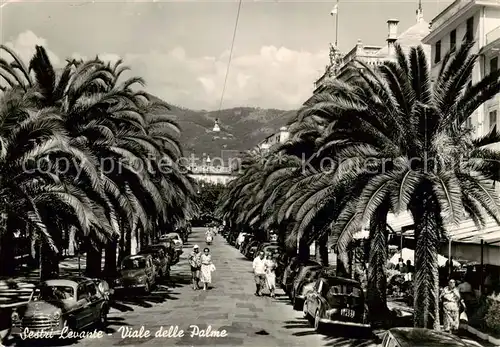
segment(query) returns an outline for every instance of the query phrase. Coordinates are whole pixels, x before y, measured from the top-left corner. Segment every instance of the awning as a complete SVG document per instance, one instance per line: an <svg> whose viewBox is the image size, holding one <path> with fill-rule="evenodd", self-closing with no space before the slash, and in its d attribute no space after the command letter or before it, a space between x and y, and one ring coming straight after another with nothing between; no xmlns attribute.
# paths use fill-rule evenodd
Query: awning
<svg viewBox="0 0 500 347"><path fill-rule="evenodd" d="M492 244L500 246L500 227L492 218L488 217L484 228L478 229L477 227L471 219L464 220L457 225L447 225L446 229L452 242L469 243L479 244L483 239L485 244ZM401 232L402 229L413 224L413 220L409 212L403 212L397 215L389 214L387 220L389 224L396 233Z"/></svg>

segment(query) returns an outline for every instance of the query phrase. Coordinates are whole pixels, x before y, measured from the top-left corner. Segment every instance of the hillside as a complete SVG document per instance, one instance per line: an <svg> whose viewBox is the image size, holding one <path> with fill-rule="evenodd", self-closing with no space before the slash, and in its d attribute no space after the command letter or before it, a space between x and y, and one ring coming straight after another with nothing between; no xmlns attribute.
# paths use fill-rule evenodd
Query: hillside
<svg viewBox="0 0 500 347"><path fill-rule="evenodd" d="M280 127L286 125L295 115L297 111L289 111L243 107L234 108L217 111L196 111L169 105L173 116L181 127L182 131L181 141L186 155L193 153L201 157L206 152L211 158L232 156L252 148L268 136L279 130ZM218 118L221 131L215 134L212 130L216 118ZM222 155L220 151L232 151L233 155L228 152Z"/></svg>

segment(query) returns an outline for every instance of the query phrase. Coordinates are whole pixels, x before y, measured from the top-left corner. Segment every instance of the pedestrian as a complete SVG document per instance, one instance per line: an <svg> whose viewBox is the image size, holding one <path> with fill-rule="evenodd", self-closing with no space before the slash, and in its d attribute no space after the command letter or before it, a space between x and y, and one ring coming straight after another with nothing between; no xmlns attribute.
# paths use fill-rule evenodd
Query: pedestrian
<svg viewBox="0 0 500 347"><path fill-rule="evenodd" d="M407 272L406 266L404 262L403 258L399 258L399 261L397 267L396 265L396 270L397 270L401 273L403 274Z"/></svg>
<svg viewBox="0 0 500 347"><path fill-rule="evenodd" d="M406 265L406 271L407 271L405 275L405 281L412 281L413 277L414 270L414 266L412 264L411 260L407 260Z"/></svg>
<svg viewBox="0 0 500 347"><path fill-rule="evenodd" d="M199 285L200 277L201 259L201 255L199 251L199 247L198 245L194 245L193 250L188 259L191 267L191 271L192 279L193 290L196 290L200 289Z"/></svg>
<svg viewBox="0 0 500 347"><path fill-rule="evenodd" d="M275 297L276 280L276 276L275 272L277 264L276 263L273 258L273 255L270 253L268 253L266 259L264 263L265 265L266 279L268 287L270 291L270 297Z"/></svg>
<svg viewBox="0 0 500 347"><path fill-rule="evenodd" d="M200 258L201 260L201 280L203 283L203 290L207 290L209 286L207 285L211 283L211 278L212 272L216 269L213 265L211 257L209 248L204 248L204 251Z"/></svg>
<svg viewBox="0 0 500 347"><path fill-rule="evenodd" d="M265 283L266 279L266 269L264 256L264 252L260 251L257 257L254 259L253 264L254 277L256 285L256 291L255 295L257 296L261 296L261 294L262 288Z"/></svg>
<svg viewBox="0 0 500 347"><path fill-rule="evenodd" d="M465 309L465 304L462 299L460 293L458 289L455 285L455 280L451 279L448 284L449 285L442 290L440 297L443 303L443 315L444 331L449 332L453 332L459 329L459 318L461 305Z"/></svg>

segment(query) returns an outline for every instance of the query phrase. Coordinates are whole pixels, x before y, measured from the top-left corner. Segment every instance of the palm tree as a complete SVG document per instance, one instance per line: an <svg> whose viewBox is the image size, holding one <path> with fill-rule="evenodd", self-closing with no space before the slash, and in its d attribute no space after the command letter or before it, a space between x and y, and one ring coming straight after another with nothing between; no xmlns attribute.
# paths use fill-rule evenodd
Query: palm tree
<svg viewBox="0 0 500 347"><path fill-rule="evenodd" d="M179 128L164 111L165 107L149 100L148 93L133 90L133 84L143 83L140 78L131 78L121 82L119 78L127 68L122 66L120 61L112 66L97 59L89 61L70 61L58 74L54 69L43 47L36 47L36 52L29 65L29 71L13 52L9 51L15 63L0 62L1 75L8 85L1 90L9 90L5 104L13 115L18 114L22 101L31 109L41 109L43 114L48 113L55 114L53 123L57 125L64 151L47 153L47 165L56 171L44 172L43 179L51 178L66 186L71 186L72 193L84 200L88 207L78 209L82 223L74 225L83 232L81 236L87 248L87 270L89 275L100 276L102 249L104 243L110 245L107 250L107 270L113 273L116 269L116 252L117 236L121 238L121 257L129 253L133 236L137 234L137 239L147 243L150 234L160 227L159 223L182 224L184 219L191 217L193 212L193 192L192 183L177 163L182 154L178 140ZM63 212L52 219L54 230L69 230L73 225L62 222L72 220ZM52 135L50 125L44 117L40 122L39 134L40 140L34 139L36 143L42 144L43 136ZM53 162L61 157L72 165L61 173ZM166 157L170 160L167 171L159 166ZM0 138L3 151L7 140ZM12 102L17 102L17 108L12 111ZM34 79L29 75L32 70Z"/></svg>
<svg viewBox="0 0 500 347"><path fill-rule="evenodd" d="M373 270L383 267L385 254L386 216L391 209L395 212L409 210L413 216L417 241L415 259L415 325L419 327L439 328L437 256L440 242L446 239L445 223L456 223L466 217L472 218L479 226L484 224L485 213L499 222L500 202L492 183L498 179L498 153L482 147L499 141L500 137L495 127L488 135L474 140L471 131L463 127L467 118L486 101L498 93L500 72L495 71L476 84L471 83L472 70L478 56L470 53L471 43L463 43L453 56L449 54L444 59L440 73L435 83L431 83L425 53L421 47L413 48L408 57L397 46L397 62L387 62L376 72L365 66L359 71L355 84L350 85L336 81L332 86L336 90L317 96L315 103L302 117L315 115L328 120L332 124L328 146L340 148L337 152L343 160L344 170L355 168L354 185L365 181L360 197L348 204L335 223L333 232L339 235L338 246L340 251L345 251L354 233L371 219L372 252Z"/></svg>

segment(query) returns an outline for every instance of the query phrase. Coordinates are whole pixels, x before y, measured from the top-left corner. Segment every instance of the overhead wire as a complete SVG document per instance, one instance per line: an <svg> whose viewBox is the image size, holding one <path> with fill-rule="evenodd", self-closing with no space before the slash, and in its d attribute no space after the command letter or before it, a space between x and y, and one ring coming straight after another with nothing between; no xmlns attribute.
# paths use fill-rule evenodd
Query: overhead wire
<svg viewBox="0 0 500 347"><path fill-rule="evenodd" d="M221 111L223 102L229 74L232 58L234 48L235 40L237 32L241 9L243 0L239 0L238 8L236 18L233 34L230 50L228 63L225 76L222 92L220 101L219 106L219 112Z"/></svg>

